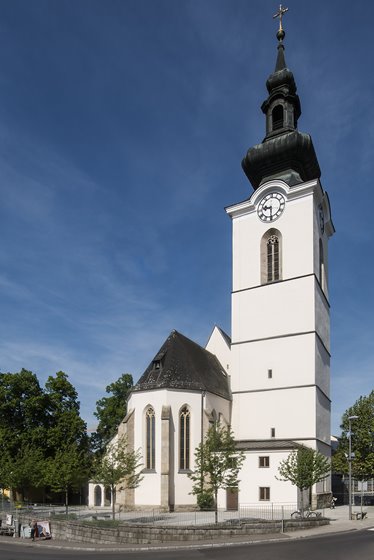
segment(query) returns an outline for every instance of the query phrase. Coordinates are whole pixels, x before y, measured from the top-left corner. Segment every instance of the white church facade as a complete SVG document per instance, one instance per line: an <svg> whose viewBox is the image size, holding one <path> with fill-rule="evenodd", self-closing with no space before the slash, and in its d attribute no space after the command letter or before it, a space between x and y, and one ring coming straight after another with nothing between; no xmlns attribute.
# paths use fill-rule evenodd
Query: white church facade
<svg viewBox="0 0 374 560"><path fill-rule="evenodd" d="M144 464L142 481L137 489L117 492L117 507L153 508L175 510L195 507L196 497L191 494L192 483L187 474L194 468L194 453L212 423L219 422L231 426L238 447L245 455L237 493L219 493L219 507L234 509L243 504L280 503L297 503L297 488L277 479L279 463L301 444L311 447L330 457L330 330L328 280L328 240L334 233L328 197L320 182L320 169L310 135L298 131L297 123L301 110L293 74L286 66L284 52L284 32L281 26L278 35L278 51L275 69L267 81L268 96L261 107L266 119L266 135L262 143L249 149L241 165L253 188L253 192L249 198L225 209L232 222L232 243L233 251L232 274L231 337L215 326L204 349L175 330L171 333L133 389L127 404L127 414L119 429L119 434L126 433L130 447L141 450ZM313 488L313 504L318 505L330 493L330 482L327 478ZM90 505L94 505L95 487L91 486Z"/></svg>

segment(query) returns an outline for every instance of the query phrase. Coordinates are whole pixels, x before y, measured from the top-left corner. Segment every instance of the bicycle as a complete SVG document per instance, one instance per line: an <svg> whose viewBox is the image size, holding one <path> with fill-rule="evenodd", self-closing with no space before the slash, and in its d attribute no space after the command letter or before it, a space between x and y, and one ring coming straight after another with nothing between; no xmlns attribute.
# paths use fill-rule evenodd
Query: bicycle
<svg viewBox="0 0 374 560"><path fill-rule="evenodd" d="M316 511L312 510L308 507L303 510L297 510L292 513L291 514L291 518L298 519L312 518L316 518L321 516L321 513Z"/></svg>

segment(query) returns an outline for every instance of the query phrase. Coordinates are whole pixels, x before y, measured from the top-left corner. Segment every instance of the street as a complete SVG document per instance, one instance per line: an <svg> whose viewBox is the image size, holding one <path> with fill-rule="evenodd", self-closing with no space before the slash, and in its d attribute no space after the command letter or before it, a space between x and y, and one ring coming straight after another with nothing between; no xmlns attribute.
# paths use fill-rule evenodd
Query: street
<svg viewBox="0 0 374 560"><path fill-rule="evenodd" d="M31 543L27 545L21 545L1 539L0 544L0 556L2 560L27 560L42 559L55 560L80 559L90 558L96 560L116 559L125 556L130 559L139 560L152 558L152 560L198 560L225 560L229 556L234 560L246 560L250 558L256 560L287 560L292 559L313 560L372 560L374 556L374 530L363 530L342 533L329 536L285 540L280 542L249 544L251 545L238 545L227 547L214 547L166 550L154 550L137 552L122 550L118 552L100 551L96 552L70 549L55 549L50 546L35 546Z"/></svg>

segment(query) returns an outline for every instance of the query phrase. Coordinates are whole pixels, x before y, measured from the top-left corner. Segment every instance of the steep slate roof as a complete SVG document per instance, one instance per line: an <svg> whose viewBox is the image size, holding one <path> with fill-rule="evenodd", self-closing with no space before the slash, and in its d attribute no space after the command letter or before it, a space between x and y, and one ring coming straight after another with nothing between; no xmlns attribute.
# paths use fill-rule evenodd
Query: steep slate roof
<svg viewBox="0 0 374 560"><path fill-rule="evenodd" d="M164 388L171 389L206 391L231 400L231 394L228 377L215 355L209 352L174 329L166 340L133 389L134 392Z"/></svg>

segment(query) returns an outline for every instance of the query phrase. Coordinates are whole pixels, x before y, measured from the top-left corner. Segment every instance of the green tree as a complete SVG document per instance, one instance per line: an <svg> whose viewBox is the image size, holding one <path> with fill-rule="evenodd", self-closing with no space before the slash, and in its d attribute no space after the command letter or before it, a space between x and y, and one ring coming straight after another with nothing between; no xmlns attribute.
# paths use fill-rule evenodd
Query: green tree
<svg viewBox="0 0 374 560"><path fill-rule="evenodd" d="M301 511L304 512L303 491L311 489L313 485L327 477L330 474L331 468L329 460L319 452L309 447L302 446L290 453L286 460L281 461L278 469L280 476L278 480L290 482L300 490Z"/></svg>
<svg viewBox="0 0 374 560"><path fill-rule="evenodd" d="M217 498L219 489L237 489L239 482L238 475L244 460L244 453L237 450L235 442L231 428L217 424L209 428L203 442L196 448L195 455L195 470L187 475L193 482L192 494L196 495L198 503L209 502L209 496L214 497L215 515L215 522L218 523L218 503Z"/></svg>
<svg viewBox="0 0 374 560"><path fill-rule="evenodd" d="M45 433L46 423L45 406L46 402L44 393L35 374L23 368L19 373L0 373L0 482L2 486L10 488L12 492L17 489L21 494L22 500L30 487L44 484L44 455L42 451L43 437Z"/></svg>
<svg viewBox="0 0 374 560"><path fill-rule="evenodd" d="M69 492L72 490L78 490L89 477L89 464L88 457L84 449L80 449L76 441L63 446L62 448L57 450L54 456L49 458L46 463L47 479L52 490L56 492L63 493L65 497L66 516L68 514L69 498Z"/></svg>
<svg viewBox="0 0 374 560"><path fill-rule="evenodd" d="M349 467L348 459L349 449L349 417L358 416L358 418L351 421L351 439L352 453L355 457L352 461L352 474L354 478L363 481L373 478L374 474L374 390L367 396L362 396L343 414L341 427L342 431L337 450L333 457L332 462L333 470L338 473L347 474Z"/></svg>
<svg viewBox="0 0 374 560"><path fill-rule="evenodd" d="M49 485L53 490L64 494L66 510L68 510L69 498L69 490L77 490L82 483L88 481L90 464L89 441L86 431L86 424L80 416L80 404L78 400L78 394L65 373L60 371L54 376L50 376L46 383L46 412L48 420L48 429L45 435L46 469L46 477Z"/></svg>
<svg viewBox="0 0 374 560"><path fill-rule="evenodd" d="M109 443L103 456L97 456L94 468L94 474L93 478L94 482L103 484L111 489L112 513L113 520L115 517L115 510L116 494L117 486L120 490L127 489L137 488L143 478L139 469L142 465L140 451L130 450L126 436L120 436Z"/></svg>
<svg viewBox="0 0 374 560"><path fill-rule="evenodd" d="M133 386L133 377L129 374L124 372L119 379L106 387L106 392L111 396L104 397L97 401L95 415L99 422L96 432L91 437L92 448L103 453L106 446L116 434L118 427L120 423L126 415L126 404L128 395Z"/></svg>
<svg viewBox="0 0 374 560"><path fill-rule="evenodd" d="M77 479L88 478L89 448L85 422L80 418L78 394L65 373L59 372L54 376L50 376L42 389L35 374L24 369L17 373L0 373L0 485L20 492L22 500L30 487L46 486L49 482L52 488L65 492L66 488L75 488ZM70 470L71 481L66 482L68 467L73 461L74 465ZM76 453L68 458L69 450Z"/></svg>

